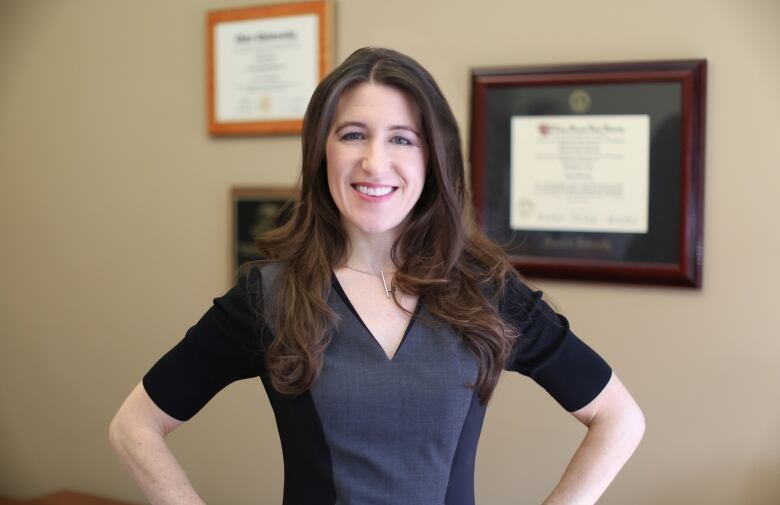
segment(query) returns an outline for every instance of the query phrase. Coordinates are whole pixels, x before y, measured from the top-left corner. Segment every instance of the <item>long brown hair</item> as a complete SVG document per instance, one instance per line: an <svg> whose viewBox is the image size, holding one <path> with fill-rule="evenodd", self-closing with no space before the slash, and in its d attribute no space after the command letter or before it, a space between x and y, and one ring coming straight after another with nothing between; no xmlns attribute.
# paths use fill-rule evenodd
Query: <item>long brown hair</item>
<svg viewBox="0 0 780 505"><path fill-rule="evenodd" d="M263 256L280 262L281 268L276 282L273 309L268 315L276 336L266 351L267 366L273 386L283 394L299 394L309 389L320 373L324 352L331 339L336 316L327 303L331 285L332 270L345 260L349 245L338 210L328 189L325 147L338 101L345 90L359 83L369 82L394 87L412 97L420 109L424 139L428 149L428 164L422 193L391 250L391 257L397 268L394 282L397 289L408 294L423 296L429 313L455 328L480 364L475 385L483 404L489 400L516 336L500 317L496 301L502 292L507 277L515 274L502 249L478 229L466 194L465 177L458 126L447 102L431 75L410 57L388 49L364 48L356 51L320 83L314 92L304 117L302 139L302 165L299 195L287 224L258 238L257 246Z"/></svg>

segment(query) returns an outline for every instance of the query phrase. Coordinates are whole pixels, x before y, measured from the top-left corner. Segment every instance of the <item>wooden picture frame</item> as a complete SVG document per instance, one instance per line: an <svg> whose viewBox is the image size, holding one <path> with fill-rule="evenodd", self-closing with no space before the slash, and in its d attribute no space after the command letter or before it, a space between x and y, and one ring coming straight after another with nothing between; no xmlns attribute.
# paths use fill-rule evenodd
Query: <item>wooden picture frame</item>
<svg viewBox="0 0 780 505"><path fill-rule="evenodd" d="M706 59L642 62L538 66L475 69L472 74L471 175L473 198L481 225L490 237L505 245L514 265L526 276L702 287ZM595 210L637 204L641 212L642 201L624 196L622 185L616 185L614 202L586 195L601 194L594 183L577 183L573 175L598 181L601 159L606 141L593 140L577 126L590 121L592 131L610 127L605 118L622 128L632 118L644 118L645 129L630 134L624 129L625 142L639 145L642 137L647 144L644 177L641 172L642 158L635 156L626 173L636 173L638 182L625 186L647 200L645 219L630 217L626 222L637 222L639 228L620 231L620 226L581 224L575 221L585 215L594 224L601 218ZM560 154L567 134L590 138L588 148L597 155ZM547 184L543 177L558 177L558 164L562 174L575 180ZM592 206L584 215L569 212L573 203ZM526 192L539 192L539 200L514 198ZM562 135L555 140L541 139L552 128ZM554 225L539 224L548 218Z"/></svg>
<svg viewBox="0 0 780 505"><path fill-rule="evenodd" d="M315 87L332 67L332 9L330 0L317 0L308 2L211 11L207 15L207 102L209 132L213 135L244 135L297 134L301 131L304 112Z"/></svg>
<svg viewBox="0 0 780 505"><path fill-rule="evenodd" d="M294 188L248 187L232 187L231 191L232 241L232 258L230 268L232 277L245 262L262 259L257 251L254 238L265 232L282 225L289 218L292 207L287 204L295 200L296 193Z"/></svg>

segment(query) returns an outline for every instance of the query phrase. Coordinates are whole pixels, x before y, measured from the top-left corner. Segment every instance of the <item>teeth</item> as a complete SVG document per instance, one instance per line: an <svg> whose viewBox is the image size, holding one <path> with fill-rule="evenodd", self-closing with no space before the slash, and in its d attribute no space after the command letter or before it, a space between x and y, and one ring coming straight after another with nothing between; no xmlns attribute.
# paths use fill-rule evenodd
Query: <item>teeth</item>
<svg viewBox="0 0 780 505"><path fill-rule="evenodd" d="M367 195L372 196L383 196L388 194L392 192L393 188L389 186L381 187L371 187L360 185L356 185L355 188L360 192Z"/></svg>

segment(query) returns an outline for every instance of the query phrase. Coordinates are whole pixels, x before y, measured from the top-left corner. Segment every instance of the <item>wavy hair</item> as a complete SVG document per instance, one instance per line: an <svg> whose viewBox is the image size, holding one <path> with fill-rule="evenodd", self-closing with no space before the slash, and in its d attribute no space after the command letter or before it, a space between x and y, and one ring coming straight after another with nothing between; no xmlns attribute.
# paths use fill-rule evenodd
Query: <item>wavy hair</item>
<svg viewBox="0 0 780 505"><path fill-rule="evenodd" d="M344 91L360 83L374 83L397 88L415 100L421 114L423 135L429 153L423 190L390 252L397 269L394 279L396 288L406 293L423 297L430 313L456 330L479 362L479 373L473 386L486 404L495 387L516 335L500 316L496 305L509 275L516 275L501 247L486 237L477 226L466 192L464 168L458 126L447 102L432 76L410 57L389 49L362 48L352 54L316 87L304 116L302 138L302 164L298 195L288 223L257 238L258 250L266 258L280 262L281 267L275 286L275 300L267 316L274 329L274 338L266 350L267 367L273 387L283 394L299 394L309 389L320 373L324 352L331 340L337 317L327 302L331 287L332 270L344 262L349 249L349 239L342 226L340 215L328 189L325 147L337 104Z"/></svg>

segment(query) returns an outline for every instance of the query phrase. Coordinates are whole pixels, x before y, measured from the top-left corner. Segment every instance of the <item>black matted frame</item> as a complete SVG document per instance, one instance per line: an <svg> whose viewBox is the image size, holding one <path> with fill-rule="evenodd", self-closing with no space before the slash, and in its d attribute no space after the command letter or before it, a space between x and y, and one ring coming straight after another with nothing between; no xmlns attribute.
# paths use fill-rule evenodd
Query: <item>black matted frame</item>
<svg viewBox="0 0 780 505"><path fill-rule="evenodd" d="M472 72L471 173L473 198L481 225L490 237L505 245L515 267L527 276L702 287L706 60L675 60L649 62L588 64L477 69ZM650 121L649 225L647 233L579 232L532 230L512 230L509 225L510 118L514 116L546 116L579 115L584 113L597 115L647 114ZM576 112L570 98L575 91L584 91L589 99L586 112Z"/></svg>
<svg viewBox="0 0 780 505"><path fill-rule="evenodd" d="M290 206L285 205L295 199L296 192L295 188L233 187L231 191L232 239L232 258L230 268L231 277L234 276L240 266L249 261L261 259L255 244L255 238L265 232L282 225L289 217Z"/></svg>

